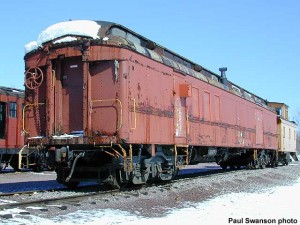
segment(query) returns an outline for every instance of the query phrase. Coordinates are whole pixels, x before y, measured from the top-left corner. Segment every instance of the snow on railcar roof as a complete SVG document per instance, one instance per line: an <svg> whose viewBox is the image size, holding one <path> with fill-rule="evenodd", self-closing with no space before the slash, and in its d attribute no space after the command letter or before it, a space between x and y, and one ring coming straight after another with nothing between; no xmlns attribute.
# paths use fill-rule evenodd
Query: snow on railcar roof
<svg viewBox="0 0 300 225"><path fill-rule="evenodd" d="M24 97L24 90L13 88L8 87L0 86L0 94L3 94L13 96Z"/></svg>
<svg viewBox="0 0 300 225"><path fill-rule="evenodd" d="M74 20L76 21L71 21L61 22L50 26L40 33L38 38L37 41L33 41L25 45L25 53L27 53L37 49L43 45L43 43L44 43L57 39L61 37L71 36L75 35L76 36L82 36L89 37L95 39L99 38L98 33L98 32L101 27L97 22L89 20Z"/></svg>

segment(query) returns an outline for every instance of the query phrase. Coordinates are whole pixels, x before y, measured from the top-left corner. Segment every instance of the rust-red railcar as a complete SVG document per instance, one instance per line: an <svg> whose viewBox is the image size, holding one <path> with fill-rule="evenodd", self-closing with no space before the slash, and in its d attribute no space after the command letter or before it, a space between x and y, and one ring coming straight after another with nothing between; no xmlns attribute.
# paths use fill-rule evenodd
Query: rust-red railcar
<svg viewBox="0 0 300 225"><path fill-rule="evenodd" d="M115 23L88 21L70 21L53 25L41 33L38 40L27 45L28 52L25 56L26 72L25 78L26 98L23 129L27 138L26 142L30 148L41 148L47 157L49 166L55 166L59 182L72 186L83 180L96 180L100 182L109 182L117 186L129 182L137 184L156 179L170 180L181 166L198 162L213 156L223 168L244 166L263 167L273 162L276 157L277 143L277 114L268 107L266 101L250 92L227 80L225 74L226 68L220 68L220 76L124 27Z"/></svg>
<svg viewBox="0 0 300 225"><path fill-rule="evenodd" d="M1 86L0 89L0 164L1 162L0 170L7 166L10 161L13 166L17 162L13 158L14 155L18 154L19 150L24 146L24 137L21 136L22 118L22 106L24 103L24 91L19 89L4 87Z"/></svg>

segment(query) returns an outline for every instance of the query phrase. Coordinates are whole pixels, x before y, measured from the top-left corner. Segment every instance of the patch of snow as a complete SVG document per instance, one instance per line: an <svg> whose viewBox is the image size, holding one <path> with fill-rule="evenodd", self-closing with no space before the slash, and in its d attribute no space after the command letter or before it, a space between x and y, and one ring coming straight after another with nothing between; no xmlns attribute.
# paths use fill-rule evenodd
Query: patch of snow
<svg viewBox="0 0 300 225"><path fill-rule="evenodd" d="M39 139L44 137L42 136L36 136L28 138L29 139Z"/></svg>
<svg viewBox="0 0 300 225"><path fill-rule="evenodd" d="M54 44L65 43L75 41L78 39L74 37L68 37L70 36L66 37L65 37L57 40L53 42Z"/></svg>
<svg viewBox="0 0 300 225"><path fill-rule="evenodd" d="M64 205L49 204L51 205L46 205L49 207L62 207Z"/></svg>
<svg viewBox="0 0 300 225"><path fill-rule="evenodd" d="M68 35L72 35L85 36L90 37L94 39L98 38L98 32L101 26L95 22L94 21L84 20L76 20L78 21L73 21L61 22L53 25L49 27L40 33L40 34L37 41L39 45L40 45L46 42Z"/></svg>
<svg viewBox="0 0 300 225"><path fill-rule="evenodd" d="M17 208L12 208L14 209L9 209L1 211L0 212L0 216L8 214L12 214L13 216L17 214L24 213L22 212L26 212L28 211ZM1 223L1 219L0 221Z"/></svg>
<svg viewBox="0 0 300 225"><path fill-rule="evenodd" d="M10 200L0 199L0 205L12 203L16 203L18 202Z"/></svg>
<svg viewBox="0 0 300 225"><path fill-rule="evenodd" d="M39 46L38 45L37 41L33 41L25 45L25 53L27 53L38 49Z"/></svg>
<svg viewBox="0 0 300 225"><path fill-rule="evenodd" d="M44 207L30 206L25 208L29 209L40 210L46 208Z"/></svg>
<svg viewBox="0 0 300 225"><path fill-rule="evenodd" d="M55 135L51 137L54 139L71 139L75 137L79 137L76 135L62 134L64 135Z"/></svg>
<svg viewBox="0 0 300 225"><path fill-rule="evenodd" d="M33 41L26 45L25 46L25 53L38 49L38 47L41 47L44 43L57 39L61 37L70 36L80 36L89 37L95 39L99 38L98 33L101 26L94 21L86 20L74 20L76 21L71 21L61 22L53 25L49 27L40 33L38 38L37 41ZM65 42L69 42L71 37L67 37L69 38L58 40L61 42L55 42L58 43Z"/></svg>

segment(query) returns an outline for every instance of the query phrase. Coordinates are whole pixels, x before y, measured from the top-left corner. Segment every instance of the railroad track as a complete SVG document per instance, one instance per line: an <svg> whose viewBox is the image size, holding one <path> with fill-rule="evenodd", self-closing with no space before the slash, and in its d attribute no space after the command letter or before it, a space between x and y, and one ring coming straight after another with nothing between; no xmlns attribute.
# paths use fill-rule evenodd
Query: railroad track
<svg viewBox="0 0 300 225"><path fill-rule="evenodd" d="M59 203L63 202L65 205L67 201L74 200L82 200L88 198L86 197L91 197L95 196L95 197L111 195L121 193L131 194L129 192L136 190L140 190L141 186L139 186L127 188L121 189L123 190L117 189L95 190L91 190L93 189L97 189L97 186L83 186L78 191L78 187L76 191L78 193L82 192L80 190L85 193L77 194L73 194L66 196L57 197L42 199L37 199L25 201L16 202L4 204L0 205L0 211L2 210L9 209L17 207L23 207L41 205L46 205L52 203L58 202ZM49 192L49 190L44 190L42 191L30 191L22 192L4 193L0 195L1 198L1 196L5 197L10 196L32 194L45 192ZM70 191L70 189L66 188L64 189L59 189L60 192L61 191ZM53 190L54 192L58 190Z"/></svg>
<svg viewBox="0 0 300 225"><path fill-rule="evenodd" d="M14 203L11 203L0 205L0 210L12 208L16 207L20 207L20 206L24 207L29 205L46 204L66 200L77 199L81 200L80 199L92 196L98 196L103 195L108 193L88 193L86 194L76 195L60 197L45 199L40 199L27 201ZM114 193L119 192L118 190L112 190L111 193Z"/></svg>
<svg viewBox="0 0 300 225"><path fill-rule="evenodd" d="M132 191L137 190L141 190L144 188L155 186L159 186L166 189L170 188L174 183L182 181L194 179L198 179L202 177L212 176L220 174L238 172L242 170L234 170L236 171L229 170L215 169L211 170L187 174L178 175L175 179L169 182L163 182L158 184L156 183L151 183L146 185L124 188L120 190L118 189L109 189L101 188L101 186L95 185L86 186L82 186L76 189L76 194L73 193L67 196L56 197L43 199L36 199L11 203L4 204L0 205L0 211L5 209L9 209L17 207L23 207L41 205L46 205L52 203L59 203L63 202L65 205L67 201L75 200L79 201L91 197L107 196L108 194L115 195L121 193L129 195L133 194ZM47 190L37 190L21 192L4 193L0 194L0 197L16 196L21 195L29 195L46 192L59 192L57 191L65 192L65 193L72 190L64 187L59 189Z"/></svg>

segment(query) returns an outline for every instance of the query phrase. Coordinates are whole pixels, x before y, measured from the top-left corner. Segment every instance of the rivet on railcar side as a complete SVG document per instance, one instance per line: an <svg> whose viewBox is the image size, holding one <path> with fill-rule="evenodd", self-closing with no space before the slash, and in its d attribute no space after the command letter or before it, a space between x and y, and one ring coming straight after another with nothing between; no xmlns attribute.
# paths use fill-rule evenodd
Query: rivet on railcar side
<svg viewBox="0 0 300 225"><path fill-rule="evenodd" d="M77 186L79 182L89 180L101 183L105 182L117 187L128 183L139 184L161 180L171 180L183 166L214 160L224 169L246 166L252 168L276 165L281 156L278 146L281 137L278 133L278 121L286 121L285 126L293 133L296 125L276 113L274 106L265 100L229 81L225 74L226 68L220 68L221 76L132 31L121 25L109 22L81 20L64 22L53 25L41 32L37 41L29 43L26 47L25 62L25 99L23 127L27 145L47 152L47 164L56 170L58 182L71 186ZM292 143L285 152L291 153L296 152ZM295 142L292 137L286 142Z"/></svg>

